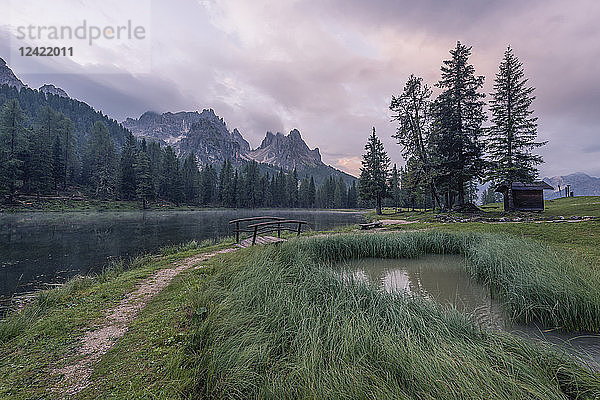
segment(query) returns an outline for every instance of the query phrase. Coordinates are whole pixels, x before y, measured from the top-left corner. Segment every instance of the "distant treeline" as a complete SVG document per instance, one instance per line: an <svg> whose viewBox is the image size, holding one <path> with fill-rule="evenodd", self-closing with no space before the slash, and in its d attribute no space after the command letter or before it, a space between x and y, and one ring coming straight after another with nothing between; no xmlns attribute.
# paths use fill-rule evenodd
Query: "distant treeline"
<svg viewBox="0 0 600 400"><path fill-rule="evenodd" d="M348 187L341 178L329 177L317 188L313 177L298 178L296 171L281 171L273 174L261 173L259 164L253 161L235 169L229 160L218 166L208 165L200 167L193 153L181 159L170 146L161 147L158 143L139 141L130 133L125 130L125 139L119 151L105 120L96 120L84 132L67 116L47 105L40 108L26 107L34 112L32 116L23 110L18 100L14 98L5 102L0 113L0 192L10 203L17 194L71 194L79 192L89 198L125 200L139 200L144 207L148 202L167 201L177 204L251 208L256 207L357 208L357 189L355 184ZM102 115L84 113L90 121ZM66 99L54 103L59 105L70 104ZM43 100L35 95L30 98L36 101ZM78 119L80 126L85 118Z"/></svg>

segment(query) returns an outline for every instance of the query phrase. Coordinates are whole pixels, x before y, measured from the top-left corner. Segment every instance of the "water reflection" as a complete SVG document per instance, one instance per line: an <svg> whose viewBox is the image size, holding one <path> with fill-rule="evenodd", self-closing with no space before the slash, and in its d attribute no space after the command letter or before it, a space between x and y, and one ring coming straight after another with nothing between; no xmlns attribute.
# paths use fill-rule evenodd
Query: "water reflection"
<svg viewBox="0 0 600 400"><path fill-rule="evenodd" d="M447 255L428 255L415 259L383 259L369 258L346 261L340 264L345 276L369 282L388 292L401 291L433 300L469 315L481 326L487 329L507 331L530 340L541 340L551 343L576 356L595 368L600 370L600 335L585 333L565 333L555 329L542 328L536 325L522 325L512 324L502 308L502 304L490 296L489 289L471 279L464 268L465 259L461 256Z"/></svg>
<svg viewBox="0 0 600 400"><path fill-rule="evenodd" d="M171 244L176 244L193 240L216 239L231 235L232 229L228 220L259 215L274 215L308 221L312 230L322 230L363 221L362 214L356 213L325 211L279 210L225 210L121 212L73 212L63 213L53 212L0 214L0 310L8 297L35 289L46 283L61 282L75 275L98 272L113 259L134 256L147 252L156 252L158 248Z"/></svg>

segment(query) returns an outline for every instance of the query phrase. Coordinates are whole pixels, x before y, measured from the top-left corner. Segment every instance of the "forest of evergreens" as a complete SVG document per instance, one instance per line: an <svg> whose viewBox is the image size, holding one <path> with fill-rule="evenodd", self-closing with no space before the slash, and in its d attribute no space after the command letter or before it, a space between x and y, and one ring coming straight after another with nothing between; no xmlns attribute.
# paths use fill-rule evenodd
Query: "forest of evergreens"
<svg viewBox="0 0 600 400"><path fill-rule="evenodd" d="M177 205L184 204L190 205L253 208L257 207L352 208L357 207L357 191L355 183L349 188L341 178L328 177L317 188L313 177L299 178L296 171L261 172L260 164L249 162L235 167L227 160L221 165L199 166L193 153L181 159L170 146L162 147L157 143L140 141L114 121L75 100L41 93L25 88L20 91L3 85L0 98L5 100L0 113L0 192L6 202L12 202L20 195L42 195L82 196L89 198L109 200L138 200L144 208L149 202L167 201Z"/></svg>
<svg viewBox="0 0 600 400"><path fill-rule="evenodd" d="M317 185L313 176L299 177L296 171L275 170L251 161L234 165L227 161L219 165L198 165L194 153L181 158L171 147L138 140L118 123L80 101L24 88L20 90L4 85L0 89L0 194L5 202L14 202L19 195L41 195L80 196L97 199L139 201L144 208L149 202L167 201L176 204L252 208L258 207L349 208L375 206L380 213L382 206L456 209L477 201L479 184L488 182L493 186L501 182L532 182L537 176L537 166L543 159L531 151L546 143L537 141L537 119L532 114L533 88L528 86L521 63L509 47L506 51L495 79L489 105L484 101L483 76L476 75L474 66L468 62L472 49L458 42L441 68L441 77L435 86L441 91L434 100L432 90L421 78L410 75L400 95L392 96L390 107L392 118L397 124L396 138L407 165L390 170L390 160L374 129L366 145L359 183L349 186L339 177L330 176ZM500 199L489 188L482 199L485 203ZM483 126L488 117L485 106L491 110L490 126ZM512 206L510 189L508 203Z"/></svg>

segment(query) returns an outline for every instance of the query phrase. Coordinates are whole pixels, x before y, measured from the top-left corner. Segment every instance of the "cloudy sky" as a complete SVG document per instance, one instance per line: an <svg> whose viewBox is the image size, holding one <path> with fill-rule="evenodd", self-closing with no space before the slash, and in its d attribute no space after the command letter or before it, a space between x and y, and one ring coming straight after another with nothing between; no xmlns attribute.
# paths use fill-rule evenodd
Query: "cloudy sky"
<svg viewBox="0 0 600 400"><path fill-rule="evenodd" d="M550 143L541 150L546 162L539 171L543 177L580 171L600 176L600 23L600 2L592 0L571 1L463 0L450 1L336 0L304 1L223 0L115 1L94 2L86 0L13 0L0 18L0 54L27 85L34 87L50 82L118 120L135 117L147 110L162 112L213 108L232 128L237 127L255 148L268 130L286 132L298 127L310 147L319 147L326 163L356 174L366 138L374 125L393 161L402 164L399 147L391 137L395 129L388 108L391 96L400 92L409 74L421 75L431 86L440 78L439 67L458 40L473 47L472 60L478 74L486 76L485 92L489 93L503 52L510 44L525 66L525 71L536 91L535 111L539 119L539 136ZM75 57L21 58L16 51L24 42L15 39L15 28L20 25L79 24L84 17L88 23L101 26L128 24L145 26L145 40L99 40L90 47L85 41L74 42Z"/></svg>

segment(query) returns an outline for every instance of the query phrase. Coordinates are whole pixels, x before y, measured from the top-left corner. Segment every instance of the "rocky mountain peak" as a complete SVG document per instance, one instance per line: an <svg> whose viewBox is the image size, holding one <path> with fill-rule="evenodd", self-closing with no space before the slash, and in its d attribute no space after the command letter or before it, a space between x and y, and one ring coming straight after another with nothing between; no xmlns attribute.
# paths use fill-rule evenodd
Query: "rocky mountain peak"
<svg viewBox="0 0 600 400"><path fill-rule="evenodd" d="M323 165L318 147L311 150L302 138L300 133L297 129L293 129L287 136L279 132L275 134L269 131L257 149L251 151L247 154L247 158L263 163L274 165L286 169L292 169L301 166L316 166Z"/></svg>
<svg viewBox="0 0 600 400"><path fill-rule="evenodd" d="M58 95L59 96L68 98L69 97L67 93L62 89L52 84L46 84L42 86L38 89L42 93Z"/></svg>
<svg viewBox="0 0 600 400"><path fill-rule="evenodd" d="M296 129L292 129L288 135L291 140L298 141L302 141L302 138L300 132Z"/></svg>
<svg viewBox="0 0 600 400"><path fill-rule="evenodd" d="M13 72L8 66L4 60L4 59L0 58L0 85L6 84L10 86L17 87L15 88L20 89L27 86L21 81L17 78Z"/></svg>
<svg viewBox="0 0 600 400"><path fill-rule="evenodd" d="M241 160L250 147L248 143L236 128L230 133L223 119L216 115L213 109L205 109L201 112L195 111L188 112L184 111L175 113L168 112L160 114L149 111L141 115L138 119L130 118L123 121L123 126L131 131L135 136L144 138L172 146L177 153L184 155L194 153L201 164L219 163L228 158L232 161Z"/></svg>

